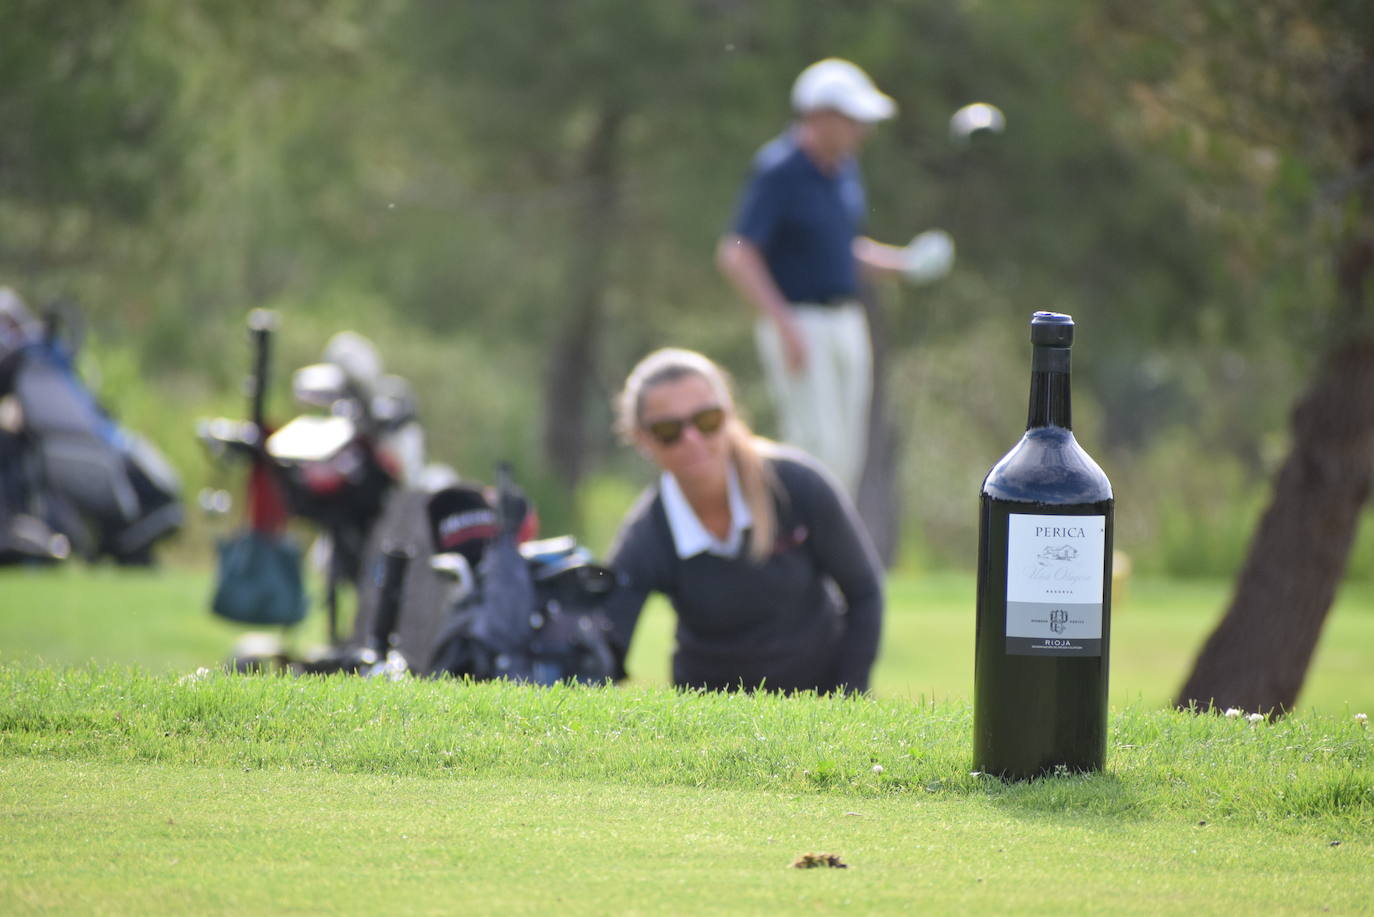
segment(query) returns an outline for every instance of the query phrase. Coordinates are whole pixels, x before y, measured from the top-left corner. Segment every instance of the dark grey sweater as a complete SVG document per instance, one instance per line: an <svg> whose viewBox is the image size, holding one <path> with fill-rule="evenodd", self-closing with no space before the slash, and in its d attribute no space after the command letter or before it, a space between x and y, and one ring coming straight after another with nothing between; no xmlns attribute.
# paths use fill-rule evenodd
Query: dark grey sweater
<svg viewBox="0 0 1374 917"><path fill-rule="evenodd" d="M607 559L621 582L608 607L622 654L627 647L643 605L650 592L667 594L678 616L672 681L677 685L721 689L762 687L779 690L868 690L869 673L877 652L883 609L881 570L875 551L852 506L832 478L804 453L783 447L769 459L783 492L775 498L779 532L771 555L762 564L749 559L749 532L737 559L707 553L679 559L657 484L645 490L624 520Z"/></svg>

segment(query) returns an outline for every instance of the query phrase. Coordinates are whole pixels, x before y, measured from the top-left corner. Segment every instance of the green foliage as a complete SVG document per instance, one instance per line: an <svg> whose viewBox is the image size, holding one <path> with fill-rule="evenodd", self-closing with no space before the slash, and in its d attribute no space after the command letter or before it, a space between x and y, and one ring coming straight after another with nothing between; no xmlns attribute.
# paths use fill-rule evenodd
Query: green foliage
<svg viewBox="0 0 1374 917"><path fill-rule="evenodd" d="M1349 86L1321 83L1322 67L1349 61L1369 12L1359 3L1267 4L1252 18L1228 2L1163 4L860 2L805 11L781 0L669 4L606 0L455 5L415 0L221 4L132 0L111 4L7 3L0 12L0 284L15 284L36 306L66 294L81 301L95 332L91 359L119 368L105 401L172 455L192 488L209 473L187 438L195 417L231 410L246 361L240 328L249 307L271 304L285 315L273 409L290 411L283 380L344 325L368 335L420 391L433 455L480 479L498 458L512 458L556 531L579 526L590 498L567 493L540 450L550 344L589 301L601 309L583 406L594 473L635 476L610 436L608 402L628 366L665 342L703 348L732 368L763 432L773 432L745 312L710 264L751 153L787 123L787 86L801 66L828 53L852 56L900 101L901 116L877 130L865 154L874 235L898 243L932 224L951 229L961 261L948 281L927 289L885 288L896 414L907 435L902 460L909 552L935 564L968 564L976 482L1020 431L1026 315L1039 307L1072 312L1080 322L1077 398L1082 436L1119 485L1125 533L1164 570L1229 574L1245 534L1229 525L1210 531L1218 542L1179 567L1168 517L1245 518L1274 468L1273 442L1306 364L1333 299L1328 240L1345 231L1351 178L1337 144L1359 126L1330 117ZM1007 133L967 148L948 142L948 114L971 100L995 101L1008 115ZM1184 470L1198 482L1184 499L1168 476Z"/></svg>
<svg viewBox="0 0 1374 917"><path fill-rule="evenodd" d="M128 17L129 3L58 5L19 0L0 9L0 172L0 200L26 208L35 224L59 218L42 209L67 210L78 236L90 245L81 223L106 217L133 222L146 219L160 183L175 178L177 130L169 127L178 78L156 47L156 39L137 19ZM30 256L56 254L37 246ZM19 237L32 226L21 223Z"/></svg>
<svg viewBox="0 0 1374 917"><path fill-rule="evenodd" d="M1275 329L1301 347L1321 346L1342 327L1329 266L1338 255L1340 237L1363 231L1342 219L1341 211L1354 205L1368 230L1368 184L1356 176L1368 154L1360 133L1374 107L1366 73L1374 25L1369 5L1339 1L1309 4L1267 0L1244 9L1224 0L1201 3L1106 4L1095 22L1107 72L1128 76L1139 117L1117 122L1126 135L1144 144L1173 143L1173 163L1191 189L1193 220L1225 243L1226 258L1216 263L1215 280L1233 283L1240 296L1228 298L1230 307L1252 307L1230 315L1235 333Z"/></svg>

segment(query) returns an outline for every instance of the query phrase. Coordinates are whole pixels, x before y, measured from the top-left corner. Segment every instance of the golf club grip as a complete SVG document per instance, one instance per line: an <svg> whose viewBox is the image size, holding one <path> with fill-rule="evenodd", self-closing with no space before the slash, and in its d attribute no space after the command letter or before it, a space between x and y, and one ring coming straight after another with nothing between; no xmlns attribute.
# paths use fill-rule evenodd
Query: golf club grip
<svg viewBox="0 0 1374 917"><path fill-rule="evenodd" d="M413 553L405 547L384 548L382 574L377 609L372 636L373 647L380 652L385 650L390 646L399 616L405 576Z"/></svg>
<svg viewBox="0 0 1374 917"><path fill-rule="evenodd" d="M496 508L502 531L512 535L516 534L529 510L523 494L515 483L512 463L504 460L497 463L495 468Z"/></svg>
<svg viewBox="0 0 1374 917"><path fill-rule="evenodd" d="M253 358L252 372L248 380L250 418L260 434L265 433L265 401L268 384L271 334L275 326L275 316L269 310L255 309L249 314L248 323L252 342Z"/></svg>

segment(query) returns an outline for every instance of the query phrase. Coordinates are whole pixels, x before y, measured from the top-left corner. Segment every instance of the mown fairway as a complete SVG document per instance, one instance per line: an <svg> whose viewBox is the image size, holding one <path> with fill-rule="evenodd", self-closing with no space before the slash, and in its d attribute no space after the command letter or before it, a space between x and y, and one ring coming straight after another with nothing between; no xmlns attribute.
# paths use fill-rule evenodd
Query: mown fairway
<svg viewBox="0 0 1374 917"><path fill-rule="evenodd" d="M221 657L237 632L207 617L205 576L175 571L154 575L76 569L0 574L0 806L7 842L0 846L0 914L40 911L136 913L335 911L351 913L965 913L1367 913L1374 905L1374 732L1351 714L1370 711L1374 617L1365 593L1348 591L1330 621L1300 714L1273 724L1160 710L1226 595L1221 587L1136 583L1117 616L1108 772L1011 786L969 774L972 580L954 576L896 580L875 699L676 694L659 686L669 639L666 612L656 611L632 661L637 683L614 689L534 689L508 685L191 675ZM837 853L849 869L791 869L806 852Z"/></svg>
<svg viewBox="0 0 1374 917"><path fill-rule="evenodd" d="M230 910L475 913L908 912L1168 913L1359 912L1374 902L1374 740L1357 720L1300 716L1274 725L1140 709L1115 713L1109 772L1010 786L967 772L968 707L891 701L678 694L664 689L543 689L444 682L381 683L345 678L150 677L118 669L51 670L0 667L0 688L10 700L0 718L0 804L6 817L0 908L144 913ZM836 853L850 868L801 871L789 865L805 852Z"/></svg>
<svg viewBox="0 0 1374 917"><path fill-rule="evenodd" d="M1248 826L1017 811L991 800L944 800L908 795L868 799L687 787L647 788L534 778L438 779L42 762L11 759L0 765L0 803L9 817L0 904L10 914L39 910L118 913L311 912L372 913L1089 913L1158 914L1356 913L1370 909L1374 860L1367 840L1346 840L1337 848L1320 828ZM799 870L788 866L799 853L837 851L850 868Z"/></svg>

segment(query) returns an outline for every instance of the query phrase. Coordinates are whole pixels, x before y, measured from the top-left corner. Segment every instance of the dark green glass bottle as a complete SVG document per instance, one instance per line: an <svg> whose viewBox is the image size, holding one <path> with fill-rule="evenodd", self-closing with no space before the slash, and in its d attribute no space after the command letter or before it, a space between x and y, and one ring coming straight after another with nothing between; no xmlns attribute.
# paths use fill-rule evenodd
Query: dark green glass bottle
<svg viewBox="0 0 1374 917"><path fill-rule="evenodd" d="M974 769L1010 779L1023 779L1054 772L1100 770L1105 764L1110 625L1113 495L1108 477L1076 441L1071 429L1070 354L1075 324L1069 315L1038 311L1031 319L1032 364L1028 424L1023 438L988 472L981 489L975 664Z"/></svg>

